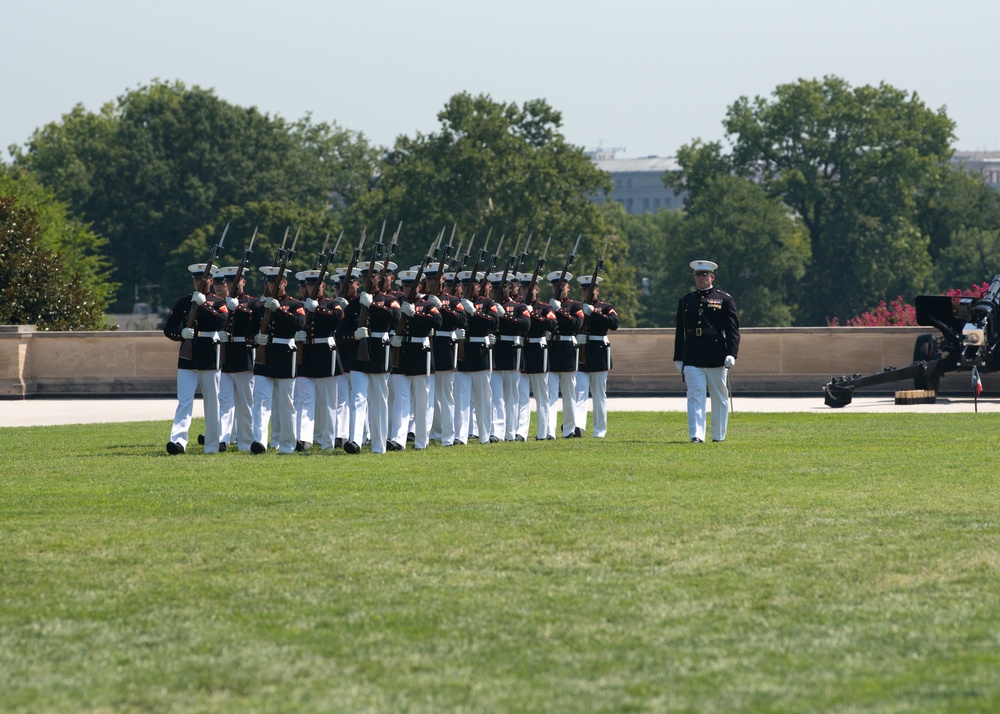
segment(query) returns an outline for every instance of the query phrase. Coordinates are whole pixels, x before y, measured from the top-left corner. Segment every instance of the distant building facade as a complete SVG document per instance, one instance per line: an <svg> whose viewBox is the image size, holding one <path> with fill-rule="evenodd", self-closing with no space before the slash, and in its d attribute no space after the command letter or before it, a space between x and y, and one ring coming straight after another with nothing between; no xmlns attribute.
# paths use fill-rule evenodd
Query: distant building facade
<svg viewBox="0 0 1000 714"><path fill-rule="evenodd" d="M597 150L586 152L598 168L610 175L614 185L609 198L623 205L627 213L635 215L653 212L663 209L673 210L683 208L685 192L676 192L664 186L663 179L667 172L679 172L680 166L674 157L616 158L614 150ZM591 200L596 203L602 203L606 200L603 195L596 195Z"/></svg>
<svg viewBox="0 0 1000 714"><path fill-rule="evenodd" d="M981 175L985 184L1000 191L1000 151L955 151L951 160L953 166L965 168L969 172Z"/></svg>

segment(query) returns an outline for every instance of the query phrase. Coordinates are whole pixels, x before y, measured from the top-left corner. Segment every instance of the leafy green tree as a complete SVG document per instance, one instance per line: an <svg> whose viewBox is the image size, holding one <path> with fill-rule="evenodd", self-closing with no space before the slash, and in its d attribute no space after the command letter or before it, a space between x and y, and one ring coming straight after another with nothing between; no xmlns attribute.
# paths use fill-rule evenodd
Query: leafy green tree
<svg viewBox="0 0 1000 714"><path fill-rule="evenodd" d="M706 181L704 185L687 203L681 234L681 246L672 262L673 276L687 286L691 285L689 262L696 259L710 259L720 264L717 281L720 288L735 296L739 308L741 324L747 326L786 326L794 323L799 296L796 291L809 259L809 242L799 222L780 200L770 198L762 187L746 179L726 174L721 174ZM677 293L690 291L691 286Z"/></svg>
<svg viewBox="0 0 1000 714"><path fill-rule="evenodd" d="M1000 272L1000 228L990 229L976 227L961 229L952 237L950 244L942 250L937 269L941 286L952 288L989 281Z"/></svg>
<svg viewBox="0 0 1000 714"><path fill-rule="evenodd" d="M682 241L680 234L685 214L680 211L668 210L634 215L628 214L622 205L612 201L601 206L605 218L618 234L626 237L630 250L629 261L634 268L638 298L635 326L645 328L668 327L673 324L678 296L687 291L688 279L682 284L678 283L671 268L678 259L676 252Z"/></svg>
<svg viewBox="0 0 1000 714"><path fill-rule="evenodd" d="M23 151L16 152L15 163L32 171L109 241L108 252L122 282L115 307L125 310L131 303L135 284L167 285L170 281L164 271L173 250L199 230L218 225L224 211L266 202L293 204L314 212L337 213L368 191L378 155L360 135L323 123L315 124L307 117L294 123L226 103L209 90L172 83L155 82L124 94L95 114L77 106L60 121L37 130ZM173 300L173 295L163 294L162 301Z"/></svg>
<svg viewBox="0 0 1000 714"><path fill-rule="evenodd" d="M737 174L758 179L773 197L780 198L799 215L809 235L812 257L800 291L802 310L798 321L803 324L822 324L828 315L853 314L887 296L915 294L930 284L929 238L919 229L917 211L919 195L938 187L947 168L954 125L943 110L930 111L915 93L909 94L885 84L852 88L842 79L830 76L820 80L805 80L778 86L771 99L742 97L729 108L724 124L732 147L731 163Z"/></svg>
<svg viewBox="0 0 1000 714"><path fill-rule="evenodd" d="M588 200L592 194L610 191L610 178L594 166L579 147L571 146L560 133L561 115L540 98L519 105L495 101L486 95L455 94L438 115L442 128L434 134L399 138L383 162L376 189L363 195L353 206L349 223L355 232L365 225L376 231L384 219L403 222L397 263L417 264L432 238L457 223L460 239L475 233L477 249L492 229L490 248L495 248L503 234L505 242L500 252L506 255L520 239L522 245L532 233L531 261L535 260L550 235L553 241L546 260L551 271L562 266L578 235L583 237L571 273L590 273L607 242L604 297L615 303L626 325L633 322L637 306L637 295L625 236L609 241L611 231L598 206Z"/></svg>
<svg viewBox="0 0 1000 714"><path fill-rule="evenodd" d="M19 207L33 210L39 227L38 246L59 255L62 270L76 276L89 294L92 302L104 309L119 286L110 280L111 267L104 253L107 241L92 231L89 226L72 216L66 203L58 200L51 190L41 185L30 172L0 164L0 196L7 195L16 197Z"/></svg>
<svg viewBox="0 0 1000 714"><path fill-rule="evenodd" d="M0 194L0 324L31 324L42 330L98 330L103 324L103 305L95 299L79 273L66 269L60 254L43 247L41 238L44 231L34 209L20 205L16 196Z"/></svg>

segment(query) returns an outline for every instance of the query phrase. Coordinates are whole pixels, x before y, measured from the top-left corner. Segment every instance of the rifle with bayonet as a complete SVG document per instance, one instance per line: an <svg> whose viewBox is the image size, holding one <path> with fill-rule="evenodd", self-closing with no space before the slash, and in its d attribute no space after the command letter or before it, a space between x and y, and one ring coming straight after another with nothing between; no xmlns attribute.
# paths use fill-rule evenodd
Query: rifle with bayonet
<svg viewBox="0 0 1000 714"><path fill-rule="evenodd" d="M268 296L278 300L281 282L286 271L288 263L295 254L295 247L302 228L298 228L291 247L287 250L284 249L285 241L283 240L282 246L276 254L276 261L279 265L279 269L273 281L273 289L274 295ZM259 330L259 334L267 334L274 311L265 310ZM255 364L263 366L267 364L267 345L262 345L263 349L256 349ZM287 239L288 230L286 229L285 238Z"/></svg>
<svg viewBox="0 0 1000 714"><path fill-rule="evenodd" d="M490 259L484 272L483 277L480 282L480 288L479 295L484 298L489 298L489 293L488 289L489 283L489 277L495 270L496 265L502 246L506 234L502 234L497 246Z"/></svg>
<svg viewBox="0 0 1000 714"><path fill-rule="evenodd" d="M508 276L513 268L516 276L520 261L525 254L524 250L519 253L518 249L520 244L520 237L519 237L512 252L509 257L500 281L499 294L501 303L505 299L508 292L507 288ZM529 233L528 240L525 245L525 251L531 239L531 234Z"/></svg>
<svg viewBox="0 0 1000 714"><path fill-rule="evenodd" d="M594 297L594 288L596 287L599 272L603 266L606 253L611 237L609 233L602 253L596 263L588 288L587 296L584 302L592 306L595 302ZM586 364L587 358L587 342L589 341L590 319L589 314L584 317L584 322L580 332L584 337L584 343L580 345L579 360L579 364Z"/></svg>
<svg viewBox="0 0 1000 714"><path fill-rule="evenodd" d="M344 278L340 286L338 296L345 299L349 283L352 281L352 275L355 269L363 247L366 237L366 228L364 228L359 243L352 252L352 256L348 264Z"/></svg>
<svg viewBox="0 0 1000 714"><path fill-rule="evenodd" d="M343 237L343 232L342 230L333 249L328 254L326 251L330 235L328 232L320 253L317 256L313 270L320 270L317 279L308 297L313 301L317 301L319 297L321 285L323 285L331 259L336 253ZM304 330L308 335L310 327L314 317L314 312L306 310ZM305 352L304 348L297 351L296 358L297 364L302 365L304 358Z"/></svg>
<svg viewBox="0 0 1000 714"><path fill-rule="evenodd" d="M545 246L543 253L537 261L533 274L528 286L524 297L527 304L530 304L540 271L544 268L546 260L547 253L551 243L551 237L550 235Z"/></svg>
<svg viewBox="0 0 1000 714"><path fill-rule="evenodd" d="M384 219L378 240L373 246L364 281L361 291L374 298L374 291L372 279L380 252L383 246L384 233L387 221ZM357 341L356 360L366 362L370 359L368 342L367 337ZM367 328L369 320L368 311L368 306L361 304L358 319L358 328Z"/></svg>
<svg viewBox="0 0 1000 714"><path fill-rule="evenodd" d="M222 248L230 224L227 222L219 242L213 247L209 258L199 279L198 292L206 296L212 280L213 266ZM193 356L194 338L182 342L179 354L181 358L191 360ZM197 320L197 313L200 306L192 303L186 322L186 327L193 330Z"/></svg>
<svg viewBox="0 0 1000 714"><path fill-rule="evenodd" d="M251 254L257 233L259 228L255 227L248 246L244 251L239 265L233 279L233 292L230 296L239 301L240 284ZM232 329L236 311L234 310L228 314L225 330L228 335L230 335L229 340L232 341Z"/></svg>

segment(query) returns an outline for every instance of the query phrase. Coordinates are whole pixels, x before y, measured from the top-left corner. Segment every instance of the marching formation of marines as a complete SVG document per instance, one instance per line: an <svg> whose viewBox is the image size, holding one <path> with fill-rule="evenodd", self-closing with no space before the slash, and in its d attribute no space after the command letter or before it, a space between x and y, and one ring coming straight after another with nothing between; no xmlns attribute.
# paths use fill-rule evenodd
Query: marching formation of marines
<svg viewBox="0 0 1000 714"><path fill-rule="evenodd" d="M166 336L181 343L178 365L178 405L166 452L179 455L186 451L196 389L201 391L205 412L204 452L213 453L234 448L254 454L342 450L348 454L425 449L432 442L449 447L478 442L527 441L532 395L536 412L536 439L583 437L590 399L593 403L593 437L602 438L607 434L607 376L612 364L608 334L620 326L614 305L598 300L602 259L592 275L579 276L580 300L572 297L570 265L580 239L561 270L541 276L548 244L533 273L521 272L528 245L511 253L502 271L496 266L500 244L491 259L484 247L472 256L473 235L463 256L460 244L452 260L452 240L442 249L444 232L432 242L422 263L400 272L392 259L399 229L386 247L380 238L367 261L359 261L365 240L363 235L347 266L331 270L325 243L312 268L293 273L288 267L298 235L286 251L287 235L272 264L257 268L263 283L258 298L245 291L253 238L239 266L214 267L221 239L208 262L190 265L195 291L177 301L164 329ZM550 283L551 299L539 298L539 277ZM290 276L298 282L297 297L290 293Z"/></svg>

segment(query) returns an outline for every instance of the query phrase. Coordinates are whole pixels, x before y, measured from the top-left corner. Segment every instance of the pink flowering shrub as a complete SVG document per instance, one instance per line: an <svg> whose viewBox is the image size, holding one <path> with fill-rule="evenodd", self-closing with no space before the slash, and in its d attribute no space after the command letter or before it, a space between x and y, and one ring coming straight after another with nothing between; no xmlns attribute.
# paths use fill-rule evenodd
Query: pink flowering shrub
<svg viewBox="0 0 1000 714"><path fill-rule="evenodd" d="M902 296L899 296L889 304L883 299L877 307L860 315L847 320L846 326L857 327L908 326L917 326L915 308L903 300ZM944 294L953 299L953 303L957 307L958 300L963 297L981 298L989 288L988 282L965 290L953 289ZM827 320L828 326L841 326L838 317L834 317Z"/></svg>

